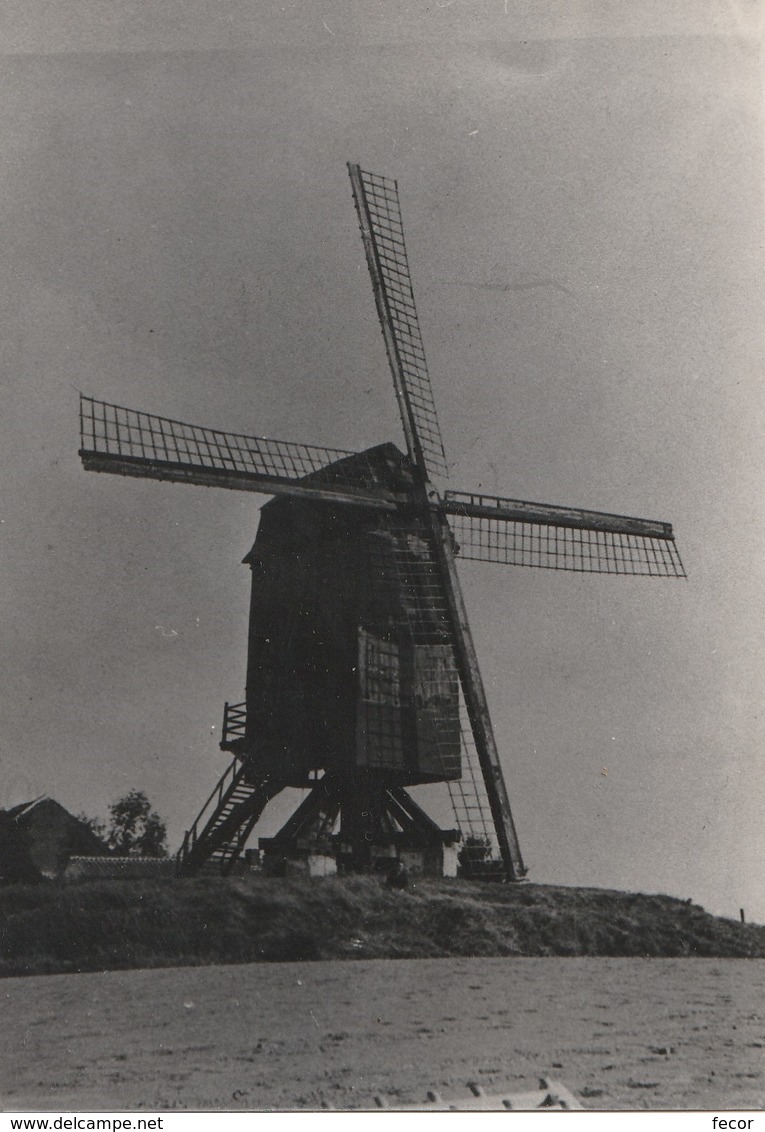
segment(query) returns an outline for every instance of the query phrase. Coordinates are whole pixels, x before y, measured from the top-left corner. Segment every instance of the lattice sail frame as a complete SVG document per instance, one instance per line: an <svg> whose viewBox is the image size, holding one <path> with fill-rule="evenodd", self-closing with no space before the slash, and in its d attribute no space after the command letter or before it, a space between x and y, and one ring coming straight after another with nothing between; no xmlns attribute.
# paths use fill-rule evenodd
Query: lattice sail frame
<svg viewBox="0 0 765 1132"><path fill-rule="evenodd" d="M503 564L586 573L685 578L686 573L675 543L671 524L615 515L456 492L447 492L444 503L455 539L456 557ZM528 517L513 517L525 512Z"/></svg>
<svg viewBox="0 0 765 1132"><path fill-rule="evenodd" d="M361 495L369 506L383 505L386 494L372 461L363 462L363 453L221 431L131 409L80 394L80 456L90 470L111 471L121 474L181 480L228 487L270 492L292 485L296 487L311 475L311 493L318 495L332 486ZM343 460L353 457L353 469L343 470Z"/></svg>
<svg viewBox="0 0 765 1132"><path fill-rule="evenodd" d="M449 516L457 545L454 553L460 558L504 564L583 573L614 574L637 576L682 577L686 574L674 541L629 534L621 534L524 522L457 516Z"/></svg>
<svg viewBox="0 0 765 1132"><path fill-rule="evenodd" d="M404 234L397 181L364 171L350 163L348 167L379 315L411 459L428 474L443 477L447 475L446 461L414 298Z"/></svg>
<svg viewBox="0 0 765 1132"><path fill-rule="evenodd" d="M457 696L448 698L448 709L442 709L434 719L437 756L448 792L456 824L462 835L463 847L474 851L484 849L489 860L499 861L500 849L486 787L467 710L455 651L453 623L436 554L428 536L397 525L394 518L386 516L380 519L380 530L389 550L382 559L378 548L371 546L369 568L378 571L384 565L386 585L401 596L401 616L398 627L405 634L420 657L419 665L428 655L434 671L420 668L419 683L436 687L443 683L444 677L459 691ZM459 730L462 774L456 778L453 754L453 731ZM374 715L367 714L367 727L374 727ZM398 691L388 702L400 703Z"/></svg>

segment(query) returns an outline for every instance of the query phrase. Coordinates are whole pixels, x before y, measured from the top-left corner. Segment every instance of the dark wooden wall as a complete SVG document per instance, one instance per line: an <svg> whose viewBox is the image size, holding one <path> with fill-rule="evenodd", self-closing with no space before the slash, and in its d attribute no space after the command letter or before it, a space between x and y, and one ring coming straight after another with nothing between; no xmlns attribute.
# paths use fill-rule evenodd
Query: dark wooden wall
<svg viewBox="0 0 765 1132"><path fill-rule="evenodd" d="M376 511L313 500L281 497L263 507L257 538L246 560L253 569L247 681L247 733L249 749L273 757L295 760L294 785L304 785L309 771L329 770L353 777L364 772L402 785L459 777L458 686L452 651L444 626L433 616L433 630L424 641L411 628L412 590L401 574L401 562L415 554L422 530L412 514L389 521ZM424 598L418 597L420 620Z"/></svg>

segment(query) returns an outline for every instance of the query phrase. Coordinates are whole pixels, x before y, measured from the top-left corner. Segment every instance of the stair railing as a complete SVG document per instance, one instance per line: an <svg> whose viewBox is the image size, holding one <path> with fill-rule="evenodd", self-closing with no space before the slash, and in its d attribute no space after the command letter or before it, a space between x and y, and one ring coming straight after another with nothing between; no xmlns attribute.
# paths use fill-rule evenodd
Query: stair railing
<svg viewBox="0 0 765 1132"><path fill-rule="evenodd" d="M223 796L230 787L239 767L239 760L234 759L223 774L202 807L191 828L185 832L183 843L176 857L178 864L182 865L192 851L198 839L200 823L210 811L215 812L222 804Z"/></svg>
<svg viewBox="0 0 765 1132"><path fill-rule="evenodd" d="M222 734L222 744L245 738L247 721L246 702L234 704L225 701Z"/></svg>

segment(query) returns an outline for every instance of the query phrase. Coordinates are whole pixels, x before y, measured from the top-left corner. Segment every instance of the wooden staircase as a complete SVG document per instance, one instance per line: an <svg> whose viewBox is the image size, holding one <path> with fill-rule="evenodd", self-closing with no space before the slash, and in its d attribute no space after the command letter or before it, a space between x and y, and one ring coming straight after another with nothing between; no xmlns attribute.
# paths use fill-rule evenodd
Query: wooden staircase
<svg viewBox="0 0 765 1132"><path fill-rule="evenodd" d="M253 757L242 762L235 758L224 773L189 831L185 834L183 843L176 857L176 874L185 877L196 875L201 871L214 871L224 876L230 873L240 855L253 828L268 802L286 786L283 774L279 774L272 766L264 765Z"/></svg>

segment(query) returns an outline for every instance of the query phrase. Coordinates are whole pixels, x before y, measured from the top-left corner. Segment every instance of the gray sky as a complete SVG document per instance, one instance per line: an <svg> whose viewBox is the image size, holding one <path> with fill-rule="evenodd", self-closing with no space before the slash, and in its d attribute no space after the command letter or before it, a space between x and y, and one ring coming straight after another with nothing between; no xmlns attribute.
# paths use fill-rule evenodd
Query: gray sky
<svg viewBox="0 0 765 1132"><path fill-rule="evenodd" d="M762 440L762 19L756 2L548 3L540 16L519 0L482 4L329 0L316 4L166 1L161 5L30 2L0 14L0 39L8 56L0 75L2 582L2 805L48 792L74 811L102 812L124 788L143 787L169 822L174 847L226 763L217 745L224 699L243 699L249 572L240 562L254 538L260 497L86 474L77 460L77 391L205 425L355 449L401 436L345 168L346 160L399 179L415 291L454 486L673 521L690 581L584 577L464 562L462 575L521 841L534 881L607 885L693 897L713 910L765 920L762 745L763 605Z"/></svg>

